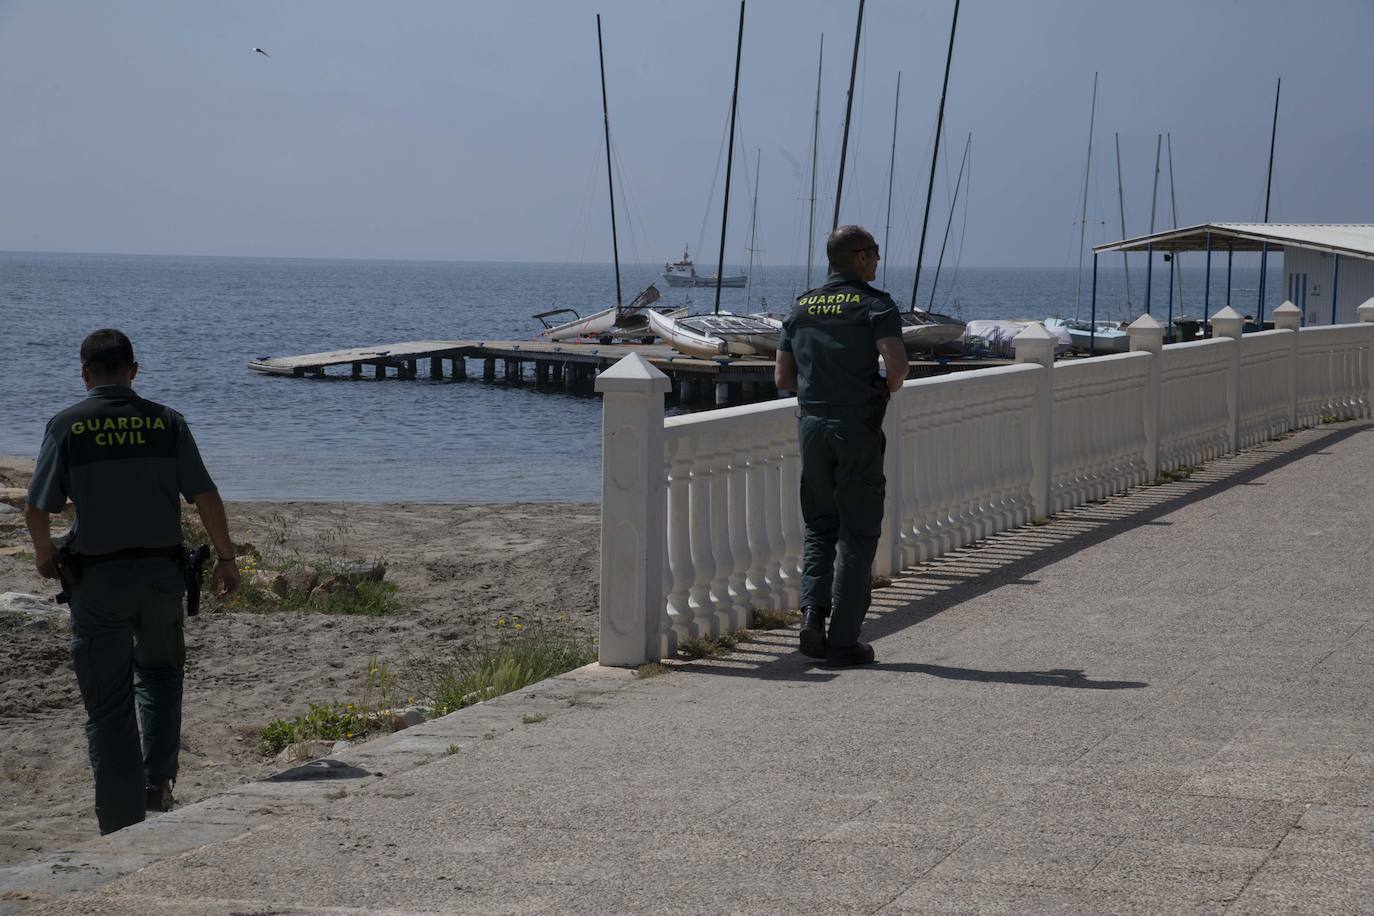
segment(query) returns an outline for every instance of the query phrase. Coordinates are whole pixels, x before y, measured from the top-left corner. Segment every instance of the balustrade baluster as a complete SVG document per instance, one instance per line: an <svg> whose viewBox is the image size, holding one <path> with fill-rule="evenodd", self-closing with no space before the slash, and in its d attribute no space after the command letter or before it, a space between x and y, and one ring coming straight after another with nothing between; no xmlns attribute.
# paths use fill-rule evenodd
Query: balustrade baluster
<svg viewBox="0 0 1374 916"><path fill-rule="evenodd" d="M747 574L752 561L748 532L747 461L747 449L737 448L730 455L727 490L729 503L729 534L733 561L729 581L732 616L735 621L735 629L751 626L750 613L751 604L747 586Z"/></svg>
<svg viewBox="0 0 1374 916"><path fill-rule="evenodd" d="M712 633L719 634L734 629L733 602L729 586L735 563L731 550L729 523L729 450L728 434L717 432L710 436L713 448L710 465L710 536L713 561L713 574L710 585L710 592L713 616Z"/></svg>
<svg viewBox="0 0 1374 916"><path fill-rule="evenodd" d="M771 586L767 579L767 558L769 550L766 519L767 503L764 492L767 484L767 466L768 458L761 443L750 443L746 476L746 486L748 510L746 521L750 554L750 565L746 575L746 587L751 605L763 609L772 608Z"/></svg>
<svg viewBox="0 0 1374 916"><path fill-rule="evenodd" d="M689 591L695 577L691 556L689 483L691 463L691 440L684 435L668 439L666 445L670 468L668 486L667 547L672 586L667 598L667 610L677 643L694 635L692 627L693 613L691 608Z"/></svg>
<svg viewBox="0 0 1374 916"><path fill-rule="evenodd" d="M785 550L781 522L783 500L781 467L784 451L787 447L784 443L788 432L779 428L778 424L769 424L762 433L767 437L769 453L764 491L765 501L765 530L768 543L765 565L765 576L770 592L770 609L782 611L785 607L784 584L781 573L781 565Z"/></svg>
<svg viewBox="0 0 1374 916"><path fill-rule="evenodd" d="M800 487L801 459L794 425L790 421L781 425L784 446L780 469L781 490L780 495L782 512L780 521L784 548L780 569L783 606L788 609L799 607L800 598L801 557L804 533L800 510Z"/></svg>
<svg viewBox="0 0 1374 916"><path fill-rule="evenodd" d="M712 461L714 452L710 437L699 432L694 440L695 452L691 466L689 486L690 528L690 544L692 563L695 573L689 592L689 602L692 613L691 627L693 636L715 636L715 607L712 600L711 585L715 577L715 561L712 553L711 496Z"/></svg>

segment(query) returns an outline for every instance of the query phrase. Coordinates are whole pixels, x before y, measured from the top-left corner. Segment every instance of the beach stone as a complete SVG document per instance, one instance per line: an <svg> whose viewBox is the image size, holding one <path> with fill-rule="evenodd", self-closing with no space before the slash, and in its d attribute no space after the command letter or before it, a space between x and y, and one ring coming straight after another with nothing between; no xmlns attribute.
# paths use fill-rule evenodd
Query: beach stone
<svg viewBox="0 0 1374 916"><path fill-rule="evenodd" d="M17 514L19 509L5 502L0 502L0 516L11 515Z"/></svg>
<svg viewBox="0 0 1374 916"><path fill-rule="evenodd" d="M2 487L0 490L0 503L14 509L21 508L25 503L27 492L24 488L12 487Z"/></svg>
<svg viewBox="0 0 1374 916"><path fill-rule="evenodd" d="M236 557L251 557L260 562L262 559L262 555L256 546L250 542L234 543L234 552Z"/></svg>
<svg viewBox="0 0 1374 916"><path fill-rule="evenodd" d="M0 593L0 611L15 611L27 613L50 615L66 611L58 605L49 598L28 593L10 592Z"/></svg>
<svg viewBox="0 0 1374 916"><path fill-rule="evenodd" d="M387 569L387 564L382 559L373 561L351 561L343 565L342 574L355 586L364 582L379 582L383 580Z"/></svg>
<svg viewBox="0 0 1374 916"><path fill-rule="evenodd" d="M286 578L282 573L270 570L258 570L253 576L252 580L253 584L260 586L273 596L277 598L285 598L289 591L289 586Z"/></svg>
<svg viewBox="0 0 1374 916"><path fill-rule="evenodd" d="M389 711L392 716L396 729L407 728L422 724L428 719L428 708L421 706L408 706L403 708Z"/></svg>
<svg viewBox="0 0 1374 916"><path fill-rule="evenodd" d="M335 741L330 750L330 754L331 756L340 754L353 746L353 742L345 740Z"/></svg>
<svg viewBox="0 0 1374 916"><path fill-rule="evenodd" d="M331 595L355 592L355 587L346 575L336 574L325 579L310 592L310 601L319 602Z"/></svg>
<svg viewBox="0 0 1374 916"><path fill-rule="evenodd" d="M332 753L334 742L323 740L311 740L291 744L275 756L274 763L282 766L291 767L306 761L325 757Z"/></svg>
<svg viewBox="0 0 1374 916"><path fill-rule="evenodd" d="M309 593L313 592L320 583L320 573L315 567L306 565L290 567L281 574L287 589L294 592Z"/></svg>

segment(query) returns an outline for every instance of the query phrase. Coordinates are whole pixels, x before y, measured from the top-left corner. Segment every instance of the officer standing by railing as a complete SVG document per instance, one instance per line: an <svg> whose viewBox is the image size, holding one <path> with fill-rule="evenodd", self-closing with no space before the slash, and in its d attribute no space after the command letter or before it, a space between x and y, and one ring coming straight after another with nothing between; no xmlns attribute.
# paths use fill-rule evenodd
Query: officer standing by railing
<svg viewBox="0 0 1374 916"><path fill-rule="evenodd" d="M147 810L170 810L178 766L185 649L182 598L186 588L179 494L195 504L213 544L216 560L211 581L220 597L230 596L240 584L223 504L183 418L176 411L136 396L131 386L138 369L128 337L116 329L101 329L85 337L79 355L88 396L49 421L28 494L25 517L33 541L38 572L46 578L61 578L71 608L73 664L88 717L85 727L95 782L95 807L102 835L144 820ZM69 498L77 509L71 537L59 548L51 536L49 514L61 511Z"/></svg>
<svg viewBox="0 0 1374 916"><path fill-rule="evenodd" d="M779 391L797 391L802 472L800 498L805 530L801 592L800 651L833 667L868 664L876 657L870 645L859 642L861 626L870 603L872 564L881 532L885 493L883 416L891 393L902 387L908 368L898 309L890 295L869 285L875 278L881 252L870 232L849 224L835 229L826 240L830 272L823 285L800 296L781 333L774 378ZM886 371L885 378L877 371L880 354ZM832 618L826 635L826 617Z"/></svg>

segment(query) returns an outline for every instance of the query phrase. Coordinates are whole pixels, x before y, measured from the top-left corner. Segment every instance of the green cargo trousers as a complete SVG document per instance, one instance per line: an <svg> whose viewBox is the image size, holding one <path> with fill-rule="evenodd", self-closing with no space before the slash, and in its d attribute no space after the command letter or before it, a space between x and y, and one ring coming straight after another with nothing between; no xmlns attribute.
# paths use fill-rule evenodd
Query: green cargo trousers
<svg viewBox="0 0 1374 916"><path fill-rule="evenodd" d="M805 531L802 564L801 605L832 609L827 643L835 648L856 645L871 596L872 564L881 534L885 491L883 464L885 438L882 431L861 416L833 418L802 413L798 423L802 463L800 499Z"/></svg>
<svg viewBox="0 0 1374 916"><path fill-rule="evenodd" d="M179 752L184 660L184 577L176 563L163 557L109 561L85 567L70 600L73 635L70 645L73 665L88 718L85 727L95 784L95 808L102 835L145 820L146 786L156 777L176 778Z"/></svg>

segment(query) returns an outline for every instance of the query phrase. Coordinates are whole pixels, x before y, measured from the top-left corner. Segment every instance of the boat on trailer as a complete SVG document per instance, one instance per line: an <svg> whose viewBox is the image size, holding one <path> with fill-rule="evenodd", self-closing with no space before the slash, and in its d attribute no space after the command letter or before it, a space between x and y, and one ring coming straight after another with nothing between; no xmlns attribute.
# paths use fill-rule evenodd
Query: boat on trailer
<svg viewBox="0 0 1374 916"><path fill-rule="evenodd" d="M1099 322L1095 324L1089 321L1057 318L1049 318L1044 321L1045 327L1053 333L1057 333L1057 329L1063 329L1068 335L1071 341L1071 349L1092 354L1122 353L1129 351L1130 340L1128 332L1115 322Z"/></svg>
<svg viewBox="0 0 1374 916"><path fill-rule="evenodd" d="M917 309L901 313L903 343L908 352L931 351L943 345L959 340L965 333L966 325L964 321L955 317Z"/></svg>

